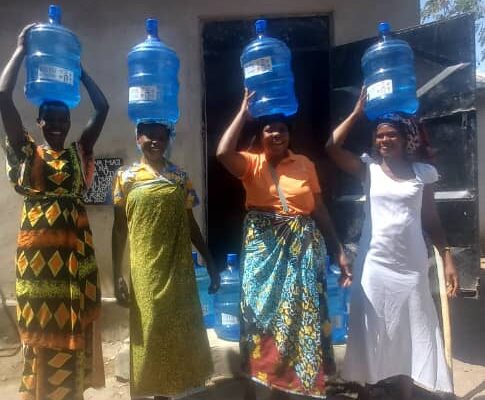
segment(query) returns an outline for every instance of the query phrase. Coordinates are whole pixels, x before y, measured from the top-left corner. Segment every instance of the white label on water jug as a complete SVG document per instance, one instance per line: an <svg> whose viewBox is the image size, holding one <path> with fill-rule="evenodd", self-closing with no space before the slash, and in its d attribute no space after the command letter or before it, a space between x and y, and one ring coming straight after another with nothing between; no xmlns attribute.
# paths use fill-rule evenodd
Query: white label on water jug
<svg viewBox="0 0 485 400"><path fill-rule="evenodd" d="M386 96L393 93L393 84L392 80L388 79L373 84L368 87L367 90L367 101L369 101Z"/></svg>
<svg viewBox="0 0 485 400"><path fill-rule="evenodd" d="M341 329L344 327L344 323L343 318L341 315L335 315L330 317L332 328L337 329Z"/></svg>
<svg viewBox="0 0 485 400"><path fill-rule="evenodd" d="M73 71L63 68L51 65L40 65L38 71L38 80L45 80L59 82L70 85L74 85L74 75Z"/></svg>
<svg viewBox="0 0 485 400"><path fill-rule="evenodd" d="M209 306L206 304L201 304L201 306L202 312L204 317L208 315L209 313Z"/></svg>
<svg viewBox="0 0 485 400"><path fill-rule="evenodd" d="M269 72L272 72L273 68L272 67L272 61L271 57L264 57L257 59L247 63L244 66L244 75L246 79Z"/></svg>
<svg viewBox="0 0 485 400"><path fill-rule="evenodd" d="M129 88L129 102L148 101L155 101L159 99L159 92L158 87L154 85L148 86L138 86Z"/></svg>
<svg viewBox="0 0 485 400"><path fill-rule="evenodd" d="M221 321L222 325L227 326L237 325L238 323L238 319L236 316L229 314L221 313Z"/></svg>

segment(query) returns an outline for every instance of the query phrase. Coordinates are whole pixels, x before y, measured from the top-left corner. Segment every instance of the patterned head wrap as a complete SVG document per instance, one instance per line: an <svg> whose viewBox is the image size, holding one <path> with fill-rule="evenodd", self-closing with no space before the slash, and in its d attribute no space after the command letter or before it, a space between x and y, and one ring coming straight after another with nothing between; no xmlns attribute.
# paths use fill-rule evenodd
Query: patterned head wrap
<svg viewBox="0 0 485 400"><path fill-rule="evenodd" d="M403 135L406 141L406 150L407 156L413 159L428 159L432 157L426 132L423 130L416 117L400 113L390 113L384 115L377 120L377 128L379 125L386 124L391 125L397 128Z"/></svg>

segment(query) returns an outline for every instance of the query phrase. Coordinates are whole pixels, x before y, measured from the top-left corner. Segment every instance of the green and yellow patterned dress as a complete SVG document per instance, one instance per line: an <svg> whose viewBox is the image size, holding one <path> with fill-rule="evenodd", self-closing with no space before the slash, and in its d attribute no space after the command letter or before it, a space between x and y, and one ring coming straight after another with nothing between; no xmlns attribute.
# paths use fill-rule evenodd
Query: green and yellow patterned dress
<svg viewBox="0 0 485 400"><path fill-rule="evenodd" d="M178 396L197 390L203 386L212 373L212 365L209 347L198 296L191 252L190 230L186 210L197 204L197 197L187 174L173 164L167 162L165 169L158 174L142 162L120 169L114 182L114 205L125 208L128 224L131 261L131 291L132 301L130 311L131 360L131 396Z"/></svg>
<svg viewBox="0 0 485 400"><path fill-rule="evenodd" d="M82 202L82 195L93 172L93 157L85 157L79 145L73 144L63 151L55 151L46 146L36 145L30 136L26 135L21 151L17 152L6 143L8 177L17 192L24 196L20 230L17 243L16 273L17 318L24 350L24 367L20 391L22 400L82 400L85 387L104 385L104 374L100 343L95 334L94 323L100 312L100 292L98 284L98 271L95 259L92 236L86 212Z"/></svg>

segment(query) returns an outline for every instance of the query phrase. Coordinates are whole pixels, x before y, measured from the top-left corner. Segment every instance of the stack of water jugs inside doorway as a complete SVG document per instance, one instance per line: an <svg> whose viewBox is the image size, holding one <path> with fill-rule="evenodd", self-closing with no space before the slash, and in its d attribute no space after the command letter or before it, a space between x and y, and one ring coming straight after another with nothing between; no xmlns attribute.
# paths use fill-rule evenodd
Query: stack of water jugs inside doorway
<svg viewBox="0 0 485 400"><path fill-rule="evenodd" d="M202 311L206 328L214 328L217 335L220 339L232 341L239 341L240 333L239 317L240 299L240 280L239 263L237 254L227 254L226 259L226 267L221 274L221 283L218 292L214 295L209 295L208 290L210 283L210 278L206 268L198 263L197 253L193 251L193 257L199 297Z"/></svg>
<svg viewBox="0 0 485 400"><path fill-rule="evenodd" d="M327 288L327 303L329 315L332 327L332 342L335 344L341 344L345 343L347 339L350 293L350 288L345 288L340 285L341 272L339 267L336 263L331 262L331 258L327 255L325 267Z"/></svg>

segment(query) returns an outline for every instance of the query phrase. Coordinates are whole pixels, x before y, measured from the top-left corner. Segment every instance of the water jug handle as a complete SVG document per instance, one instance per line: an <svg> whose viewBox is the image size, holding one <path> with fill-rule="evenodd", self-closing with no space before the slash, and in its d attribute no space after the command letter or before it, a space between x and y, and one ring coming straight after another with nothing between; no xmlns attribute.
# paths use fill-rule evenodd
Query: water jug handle
<svg viewBox="0 0 485 400"><path fill-rule="evenodd" d="M158 20L154 18L147 18L146 21L146 31L149 39L159 39L158 36Z"/></svg>
<svg viewBox="0 0 485 400"><path fill-rule="evenodd" d="M382 22L380 23L378 28L380 36L382 37L386 36L390 34L391 28L390 24L387 22Z"/></svg>
<svg viewBox="0 0 485 400"><path fill-rule="evenodd" d="M265 34L266 32L267 25L267 21L263 19L262 19L255 21L255 29L257 36L261 36Z"/></svg>
<svg viewBox="0 0 485 400"><path fill-rule="evenodd" d="M48 11L49 23L54 24L60 24L61 22L61 9L59 6L55 5L50 5Z"/></svg>

